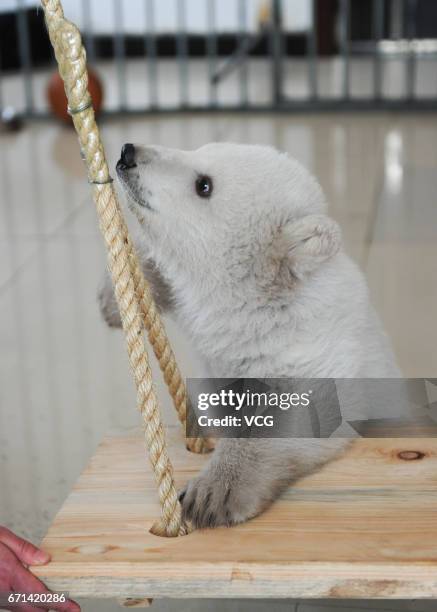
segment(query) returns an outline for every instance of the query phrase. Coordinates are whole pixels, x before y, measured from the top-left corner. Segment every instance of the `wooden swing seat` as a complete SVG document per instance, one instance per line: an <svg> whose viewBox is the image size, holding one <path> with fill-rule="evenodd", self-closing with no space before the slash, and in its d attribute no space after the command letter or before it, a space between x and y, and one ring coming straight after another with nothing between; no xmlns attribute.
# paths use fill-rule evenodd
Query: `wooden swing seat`
<svg viewBox="0 0 437 612"><path fill-rule="evenodd" d="M144 451L143 434L139 431L110 434L102 442L51 526L42 544L52 555L52 563L32 570L52 589L68 591L72 597L105 598L131 598L127 605L134 605L137 598L437 598L437 439L360 439L355 442L345 456L327 466L319 472L296 483L267 511L255 519L236 527L196 531L186 536L173 538L152 535L149 530L160 511L153 474ZM207 457L187 452L179 430L169 429L169 451L174 460L176 485L180 487L200 470Z"/></svg>

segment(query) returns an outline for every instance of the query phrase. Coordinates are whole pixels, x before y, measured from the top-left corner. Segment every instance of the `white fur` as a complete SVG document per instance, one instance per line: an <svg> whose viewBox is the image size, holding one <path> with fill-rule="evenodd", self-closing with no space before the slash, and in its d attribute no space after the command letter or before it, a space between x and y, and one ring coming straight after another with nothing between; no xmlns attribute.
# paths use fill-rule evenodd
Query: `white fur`
<svg viewBox="0 0 437 612"><path fill-rule="evenodd" d="M208 363L213 377L328 377L345 378L392 377L400 375L390 349L369 299L366 284L359 269L343 252L339 227L326 214L326 203L318 183L297 161L268 147L227 144L211 144L194 151L180 151L156 147L136 147L136 167L119 172L119 177L141 225L141 246L145 259L153 261L170 287L176 316ZM222 440L205 472L191 482L184 494L183 504L185 515L199 525L228 524L246 519L258 513L278 494L284 483L316 468L334 456L345 445L342 441L254 440ZM211 177L214 189L210 198L201 198L196 194L195 181L200 174Z"/></svg>

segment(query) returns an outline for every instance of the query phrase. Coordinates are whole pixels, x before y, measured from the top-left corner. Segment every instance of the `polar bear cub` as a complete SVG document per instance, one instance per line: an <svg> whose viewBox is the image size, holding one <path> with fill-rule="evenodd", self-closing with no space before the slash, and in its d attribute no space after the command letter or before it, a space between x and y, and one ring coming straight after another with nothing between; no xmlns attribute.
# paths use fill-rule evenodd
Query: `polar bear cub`
<svg viewBox="0 0 437 612"><path fill-rule="evenodd" d="M394 377L400 375L390 348L369 300L367 286L357 266L343 252L339 225L327 216L325 199L319 184L299 162L269 147L214 142L191 152L152 146L124 145L117 167L118 179L139 222L139 245L146 273L160 308L172 311L216 377L254 377L345 378ZM221 439L204 471L190 482L180 495L184 516L198 527L236 524L254 516L268 506L291 481L314 470L337 455L347 443L339 439ZM101 309L109 325L120 325L112 289L107 279L100 293Z"/></svg>

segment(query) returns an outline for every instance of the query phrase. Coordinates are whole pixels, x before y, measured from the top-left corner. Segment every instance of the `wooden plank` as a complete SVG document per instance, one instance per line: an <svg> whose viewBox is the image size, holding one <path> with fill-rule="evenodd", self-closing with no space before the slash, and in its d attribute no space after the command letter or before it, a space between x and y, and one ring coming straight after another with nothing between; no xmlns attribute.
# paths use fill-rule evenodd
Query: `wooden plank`
<svg viewBox="0 0 437 612"><path fill-rule="evenodd" d="M198 531L181 538L162 538L148 533L159 512L154 482L144 450L142 434L136 431L105 438L50 528L42 546L52 554L53 560L49 565L32 570L52 588L71 592L71 596L132 598L189 597L261 597L428 598L437 597L437 439L362 439L355 442L345 456L292 487L266 512L256 519L237 527ZM187 452L179 432L172 429L170 453L175 465L177 485L181 486L200 469L206 458Z"/></svg>

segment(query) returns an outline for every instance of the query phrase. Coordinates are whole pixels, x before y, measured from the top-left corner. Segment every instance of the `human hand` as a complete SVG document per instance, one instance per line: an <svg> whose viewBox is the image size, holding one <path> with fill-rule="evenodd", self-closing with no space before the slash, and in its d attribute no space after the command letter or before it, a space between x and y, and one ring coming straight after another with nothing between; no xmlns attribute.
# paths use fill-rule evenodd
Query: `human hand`
<svg viewBox="0 0 437 612"><path fill-rule="evenodd" d="M0 593L3 597L9 593L44 594L50 593L45 585L29 571L28 565L44 565L50 561L50 555L23 539L4 527L0 526ZM31 612L41 610L54 610L62 612L80 612L80 606L69 599L63 602L40 603L36 604L24 603L8 604L8 607L1 609L12 610L16 612Z"/></svg>

